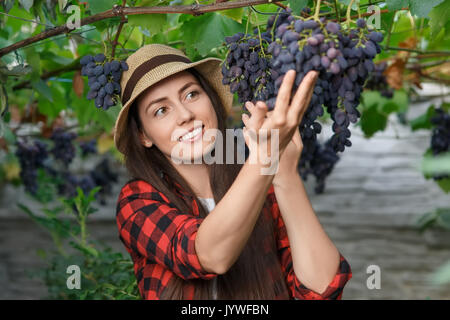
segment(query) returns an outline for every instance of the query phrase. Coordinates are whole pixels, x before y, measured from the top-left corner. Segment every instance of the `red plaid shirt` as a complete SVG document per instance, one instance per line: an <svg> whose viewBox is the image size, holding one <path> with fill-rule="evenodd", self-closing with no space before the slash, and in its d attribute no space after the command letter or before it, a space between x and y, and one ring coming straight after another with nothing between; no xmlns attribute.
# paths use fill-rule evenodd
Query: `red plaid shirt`
<svg viewBox="0 0 450 320"><path fill-rule="evenodd" d="M185 280L198 278L209 280L215 278L218 274L206 272L201 266L196 253L194 243L197 231L204 218L200 218L197 204L192 197L185 192L176 184L178 195L187 196L192 200L192 212L182 213L160 192L147 182L140 180L131 180L122 189L118 199L116 217L120 240L123 242L134 263L134 269L140 293L144 299L158 299L172 277L177 276ZM327 300L334 299L341 299L344 286L352 276L351 268L341 253L339 266L334 278L322 294L316 292L304 286L295 275L288 236L276 199L273 184L268 192L270 203L270 211L265 205L263 209L265 215L274 219L276 230L276 235L279 261L284 275L291 299ZM187 287L184 292L184 299L193 300L195 287Z"/></svg>

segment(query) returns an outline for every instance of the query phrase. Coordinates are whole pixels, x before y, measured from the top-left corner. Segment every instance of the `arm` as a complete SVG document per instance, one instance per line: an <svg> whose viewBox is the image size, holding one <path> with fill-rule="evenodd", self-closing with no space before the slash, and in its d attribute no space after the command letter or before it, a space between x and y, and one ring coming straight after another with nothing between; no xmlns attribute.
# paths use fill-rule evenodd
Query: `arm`
<svg viewBox="0 0 450 320"><path fill-rule="evenodd" d="M264 204L268 191L273 179L273 175L260 175L261 166L257 164L249 164L248 159L242 168L233 184L216 206L207 216L199 227L195 244L200 262L206 270L213 270L219 274L223 274L233 265L241 253L249 238Z"/></svg>
<svg viewBox="0 0 450 320"><path fill-rule="evenodd" d="M194 244L197 231L203 219L187 213L182 213L170 206L164 196L145 181L139 180L127 184L122 188L117 205L116 221L119 231L119 237L133 258L144 258L154 263L164 266L185 280L198 278L211 279L218 275L201 267L196 253Z"/></svg>
<svg viewBox="0 0 450 320"><path fill-rule="evenodd" d="M351 271L348 264L327 236L315 214L307 195L300 177L296 174L287 179L283 180L286 184L274 184L274 192L276 196L274 210L274 215L279 216L277 220L279 241L278 246L282 265L286 268L288 283L295 287L294 292L294 297L301 298L315 299L336 298L336 294L340 295L344 285L351 277Z"/></svg>

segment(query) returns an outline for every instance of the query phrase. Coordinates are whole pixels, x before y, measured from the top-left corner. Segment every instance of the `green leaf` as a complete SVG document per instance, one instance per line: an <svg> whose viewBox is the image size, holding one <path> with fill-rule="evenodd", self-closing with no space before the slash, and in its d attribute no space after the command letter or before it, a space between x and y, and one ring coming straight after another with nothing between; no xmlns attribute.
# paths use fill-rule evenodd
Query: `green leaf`
<svg viewBox="0 0 450 320"><path fill-rule="evenodd" d="M450 229L450 208L446 208L442 209L441 208L437 210L439 210L438 223L442 226L448 229Z"/></svg>
<svg viewBox="0 0 450 320"><path fill-rule="evenodd" d="M30 9L33 5L34 0L19 0L20 5L27 11L29 12Z"/></svg>
<svg viewBox="0 0 450 320"><path fill-rule="evenodd" d="M446 179L437 180L436 182L439 186L445 193L449 193L450 191L450 178L446 178Z"/></svg>
<svg viewBox="0 0 450 320"><path fill-rule="evenodd" d="M429 20L431 34L432 36L438 34L441 30L445 29L445 24L449 21L450 11L450 0L446 0L446 1L435 7L431 10L428 16L430 17L430 22Z"/></svg>
<svg viewBox="0 0 450 320"><path fill-rule="evenodd" d="M386 0L386 3L390 11L391 10L400 10L404 7L408 7L409 0Z"/></svg>
<svg viewBox="0 0 450 320"><path fill-rule="evenodd" d="M344 4L344 5L348 7L350 3L351 0L340 0L338 1ZM357 1L354 1L352 5L352 8L351 9L355 11L358 9L358 5Z"/></svg>
<svg viewBox="0 0 450 320"><path fill-rule="evenodd" d="M181 28L183 33L182 37L185 41L186 45L186 54L190 56L196 56L195 49L202 56L206 56L212 49L221 45L225 36L232 35L240 31L245 33L245 27L232 19L216 13L206 13L194 19L184 22Z"/></svg>
<svg viewBox="0 0 450 320"><path fill-rule="evenodd" d="M420 0L409 0L410 4L410 8L411 14L415 15L420 18L427 17L429 13L432 9L433 8L443 2L445 0L426 0L428 1ZM448 19L448 15L446 18Z"/></svg>
<svg viewBox="0 0 450 320"><path fill-rule="evenodd" d="M438 155L425 155L422 161L421 167L421 171L426 175L450 174L450 152L446 152Z"/></svg>
<svg viewBox="0 0 450 320"><path fill-rule="evenodd" d="M390 99L382 97L381 96L382 100L379 102L382 104L381 111L387 115L394 112L406 112L408 107L408 97L405 91L401 90L396 90L393 97Z"/></svg>
<svg viewBox="0 0 450 320"><path fill-rule="evenodd" d="M90 9L92 14L100 13L101 12L106 11L113 8L114 4L116 4L116 1L114 0L87 0L87 1L89 5L89 9Z"/></svg>
<svg viewBox="0 0 450 320"><path fill-rule="evenodd" d="M234 9L225 10L221 11L216 11L220 14L228 17L240 23L242 23L242 19L244 11L244 8L236 8Z"/></svg>
<svg viewBox="0 0 450 320"><path fill-rule="evenodd" d="M0 116L3 117L8 111L8 98L6 90L3 84L0 87ZM3 136L3 133L2 134Z"/></svg>
<svg viewBox="0 0 450 320"><path fill-rule="evenodd" d="M412 130L413 131L420 129L431 129L432 125L431 120L430 122L431 118L435 113L435 109L434 105L430 105L424 114L414 119L409 122Z"/></svg>
<svg viewBox="0 0 450 320"><path fill-rule="evenodd" d="M40 94L50 101L53 102L52 92L47 84L47 83L40 79L39 80L35 82L31 82L31 86Z"/></svg>
<svg viewBox="0 0 450 320"><path fill-rule="evenodd" d="M167 24L167 14L152 14L150 15L133 15L128 17L128 23L133 26L141 27L147 29L152 35L161 32Z"/></svg>
<svg viewBox="0 0 450 320"><path fill-rule="evenodd" d="M302 9L308 6L308 0L290 0L286 2L292 10L294 14L299 15Z"/></svg>
<svg viewBox="0 0 450 320"><path fill-rule="evenodd" d="M378 104L380 94L377 92L370 92L363 92L363 102L364 108L362 112L360 123L361 128L367 138L369 138L374 135L378 131L382 131L386 128L387 122L387 116L379 111L379 102Z"/></svg>

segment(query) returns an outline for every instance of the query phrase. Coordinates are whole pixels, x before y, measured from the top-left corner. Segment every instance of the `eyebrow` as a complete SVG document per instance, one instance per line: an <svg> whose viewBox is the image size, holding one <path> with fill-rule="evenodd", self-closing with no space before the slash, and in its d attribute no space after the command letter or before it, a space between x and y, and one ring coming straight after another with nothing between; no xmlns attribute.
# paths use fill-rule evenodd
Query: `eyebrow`
<svg viewBox="0 0 450 320"><path fill-rule="evenodd" d="M150 102L147 106L145 110L146 113L150 107L154 104L162 101L167 99L167 97L163 97L156 99ZM191 82L186 83L183 87L178 90L178 94L181 94L184 90L192 85L197 84L199 83L195 82L191 81Z"/></svg>

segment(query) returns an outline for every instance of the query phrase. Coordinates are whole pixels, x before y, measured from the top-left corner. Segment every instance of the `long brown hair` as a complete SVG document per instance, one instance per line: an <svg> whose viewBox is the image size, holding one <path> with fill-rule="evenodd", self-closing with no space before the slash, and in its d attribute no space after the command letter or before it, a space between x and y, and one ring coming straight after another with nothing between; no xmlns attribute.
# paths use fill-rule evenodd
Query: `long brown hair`
<svg viewBox="0 0 450 320"><path fill-rule="evenodd" d="M217 276L217 299L239 299L250 300L283 298L290 299L277 256L273 220L270 215L265 217L261 213L249 239L241 254L234 264L225 274ZM206 217L208 212L186 181L155 145L149 149L142 145L139 138L139 132L142 127L135 102L131 107L126 130L123 137L126 148L124 153L125 164L132 178L146 181L163 194L182 212L192 212L192 198L197 202L199 211L199 217ZM218 203L226 193L236 178L243 165L237 162L237 143L234 139L235 160L233 164L222 164L214 163L210 165L210 182L215 202ZM194 300L212 299L212 287L213 281L201 279L183 280L175 275L162 294L159 299L182 300L184 286L189 282L195 286ZM217 94L197 70L192 68L187 70L194 75L210 98L218 119L218 128L224 138L227 114ZM175 195L173 182L178 183L185 192L193 196L189 199ZM270 213L267 198L263 208ZM268 244L269 253L264 252L263 244ZM222 155L225 155L226 139L224 139ZM266 266L276 266L269 271ZM168 179L164 178L161 173L167 174ZM283 279L283 281L274 281L274 279ZM215 149L210 153L214 155Z"/></svg>

